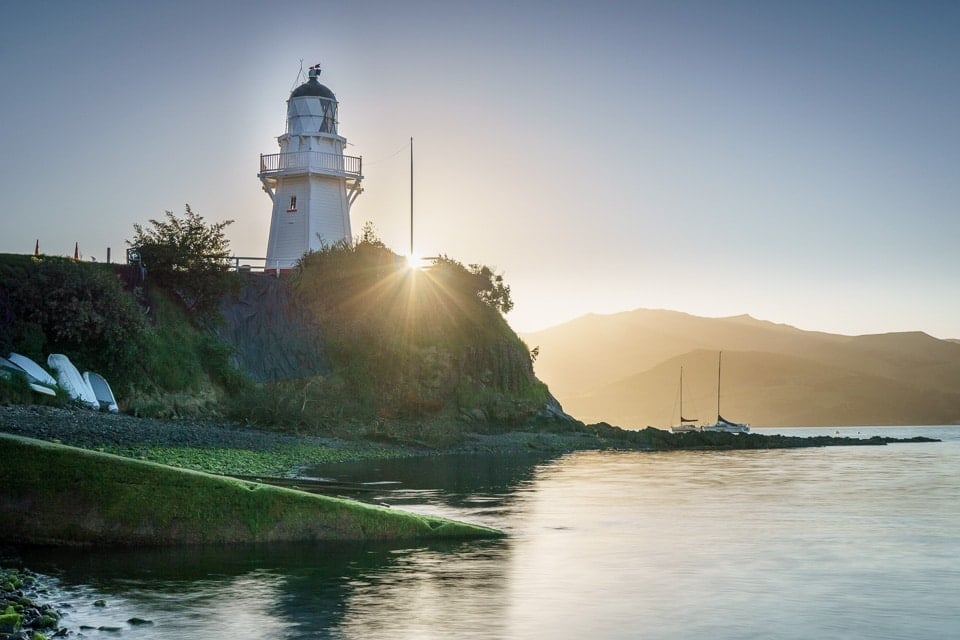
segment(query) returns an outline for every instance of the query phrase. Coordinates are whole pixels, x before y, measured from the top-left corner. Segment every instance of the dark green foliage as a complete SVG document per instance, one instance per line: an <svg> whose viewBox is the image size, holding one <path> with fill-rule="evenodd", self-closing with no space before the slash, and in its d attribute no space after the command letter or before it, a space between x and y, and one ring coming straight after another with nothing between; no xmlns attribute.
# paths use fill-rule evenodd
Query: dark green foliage
<svg viewBox="0 0 960 640"><path fill-rule="evenodd" d="M240 284L235 274L230 271L228 242L223 229L233 221L207 224L202 216L195 214L187 204L182 219L167 210L164 220L150 219L150 229L134 223L135 237L126 243L138 250L141 263L146 269L149 279L160 287L176 293L188 309L208 318L214 313L224 295L235 291Z"/></svg>
<svg viewBox="0 0 960 640"><path fill-rule="evenodd" d="M27 381L22 375L14 375L7 377L0 374L0 403L19 404L30 404L34 399L34 393L29 386Z"/></svg>
<svg viewBox="0 0 960 640"><path fill-rule="evenodd" d="M53 396L39 393L31 388L26 376L19 374L13 374L8 376L0 375L0 404L34 404L61 407L68 407L75 402L62 393Z"/></svg>
<svg viewBox="0 0 960 640"><path fill-rule="evenodd" d="M249 385L240 393L235 393L223 404L226 417L239 423L255 424L267 429L304 434L351 435L347 418L365 415L363 404L343 392L343 384L337 379L310 378L257 385Z"/></svg>
<svg viewBox="0 0 960 640"><path fill-rule="evenodd" d="M212 381L228 392L234 394L240 394L248 392L250 386L248 378L232 363L232 348L207 331L200 342L198 355Z"/></svg>
<svg viewBox="0 0 960 640"><path fill-rule="evenodd" d="M123 409L146 415L180 415L186 403L178 399L179 409L172 410L164 394L183 393L205 399L194 402L199 406L209 405L216 385L239 393L246 381L230 362L230 348L194 322L196 315L187 312L158 287L148 286L146 291L124 289L121 266L77 262L65 258L4 255L0 257L0 313L5 321L0 324L0 356L15 350L45 365L48 353L65 353L80 370L98 371L110 381ZM31 392L23 379L0 380L0 402L62 404L66 397L51 398Z"/></svg>
<svg viewBox="0 0 960 640"><path fill-rule="evenodd" d="M229 346L217 339L211 331L197 326L192 322L193 316L170 298L168 293L156 287L149 287L146 298L150 304L152 323L149 331L145 333L145 355L139 365L138 397L136 403L128 403L128 409L139 415L155 417L180 417L212 412L219 389L241 396L249 383L231 363L231 352ZM186 394L171 399L169 394Z"/></svg>
<svg viewBox="0 0 960 640"><path fill-rule="evenodd" d="M4 256L0 263L0 312L6 320L0 336L0 352L18 351L44 364L48 353L64 353L81 368L98 371L109 378L129 380L129 372L136 369L144 354L144 336L147 330L144 314L133 296L123 290L113 266L81 262L55 257Z"/></svg>

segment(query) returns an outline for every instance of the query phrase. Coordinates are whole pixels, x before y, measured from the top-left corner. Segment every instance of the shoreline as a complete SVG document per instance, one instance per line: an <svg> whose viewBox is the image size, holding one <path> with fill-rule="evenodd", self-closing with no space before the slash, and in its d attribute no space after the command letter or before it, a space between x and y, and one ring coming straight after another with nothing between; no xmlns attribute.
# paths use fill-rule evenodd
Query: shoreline
<svg viewBox="0 0 960 640"><path fill-rule="evenodd" d="M458 443L434 449L423 445L286 434L222 421L189 419L165 420L38 405L4 405L0 407L0 432L186 469L231 476L297 478L304 467L341 462L454 454L512 455L534 453L552 455L588 450L631 450L642 451L759 449L834 446L868 446L899 442L932 441L928 438L880 438L861 439L849 437L706 433L675 434L650 427L641 431L626 430L604 423L587 425L577 422L532 425L517 430L489 433L466 433Z"/></svg>
<svg viewBox="0 0 960 640"><path fill-rule="evenodd" d="M478 454L505 455L534 452L557 455L573 451L611 447L592 432L578 430L563 433L534 429L496 433L467 433L457 445L435 448L420 445L366 440L351 440L329 436L303 436L265 430L222 421L189 419L165 420L99 412L82 409L67 409L38 405L0 405L0 432L199 471L234 476L295 478L303 468L321 464L378 459L409 458L453 454Z"/></svg>

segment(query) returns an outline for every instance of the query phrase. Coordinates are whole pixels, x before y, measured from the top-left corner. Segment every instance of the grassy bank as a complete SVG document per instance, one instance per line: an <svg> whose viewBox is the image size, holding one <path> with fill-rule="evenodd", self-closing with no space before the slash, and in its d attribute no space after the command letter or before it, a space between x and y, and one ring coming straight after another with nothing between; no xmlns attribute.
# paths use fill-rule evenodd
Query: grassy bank
<svg viewBox="0 0 960 640"><path fill-rule="evenodd" d="M31 439L0 434L0 486L5 487L0 502L0 535L5 541L65 545L153 545L258 542L424 539L494 537L503 534L487 528L255 483L247 482Z"/></svg>
<svg viewBox="0 0 960 640"><path fill-rule="evenodd" d="M280 445L270 451L264 451L235 448L201 448L182 446L110 446L103 451L128 458L153 462L169 466L223 475L268 476L280 477L293 475L299 468L307 465L404 457L408 455L397 449L379 447L374 444L339 447L335 447L306 443Z"/></svg>

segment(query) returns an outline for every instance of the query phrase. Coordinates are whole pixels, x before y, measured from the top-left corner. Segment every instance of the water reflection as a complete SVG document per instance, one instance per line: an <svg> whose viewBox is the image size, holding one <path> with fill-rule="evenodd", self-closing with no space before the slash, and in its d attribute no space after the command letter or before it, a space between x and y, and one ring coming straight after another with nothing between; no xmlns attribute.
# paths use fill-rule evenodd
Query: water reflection
<svg viewBox="0 0 960 640"><path fill-rule="evenodd" d="M60 578L60 587L53 599L72 603L63 622L76 632L81 626L122 628L131 637L168 638L196 637L277 638L377 637L380 629L387 638L400 629L405 637L430 637L426 630L456 627L458 620L468 620L471 627L482 612L496 613L498 596L504 592L503 557L508 550L502 540L399 548L383 545L306 545L238 546L102 552L35 549L20 550L23 563L37 571ZM135 616L151 620L150 627L134 627L125 622ZM93 601L106 598L107 607L95 607ZM97 630L85 629L88 637Z"/></svg>
<svg viewBox="0 0 960 640"><path fill-rule="evenodd" d="M556 459L532 454L509 456L467 455L457 456L431 456L414 459L320 465L304 470L305 475L334 483L338 488L332 493L355 499L402 508L406 510L459 519L511 531L511 516L519 499L529 490L543 471L556 463Z"/></svg>

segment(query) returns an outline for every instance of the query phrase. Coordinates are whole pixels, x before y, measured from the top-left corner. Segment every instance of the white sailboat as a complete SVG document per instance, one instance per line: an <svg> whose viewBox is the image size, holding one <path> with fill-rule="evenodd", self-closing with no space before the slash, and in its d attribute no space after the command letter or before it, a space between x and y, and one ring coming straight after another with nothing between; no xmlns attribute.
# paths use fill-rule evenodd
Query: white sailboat
<svg viewBox="0 0 960 640"><path fill-rule="evenodd" d="M744 423L737 423L723 418L720 412L720 390L721 378L722 350L718 358L718 376L717 399L717 420L715 424L711 425L706 425L701 428L705 431L735 433L749 433L750 430L748 425Z"/></svg>
<svg viewBox="0 0 960 640"><path fill-rule="evenodd" d="M676 433L701 431L700 427L694 424L697 420L696 418L690 419L683 417L683 368L681 365L680 372L680 424L671 427L671 432Z"/></svg>

